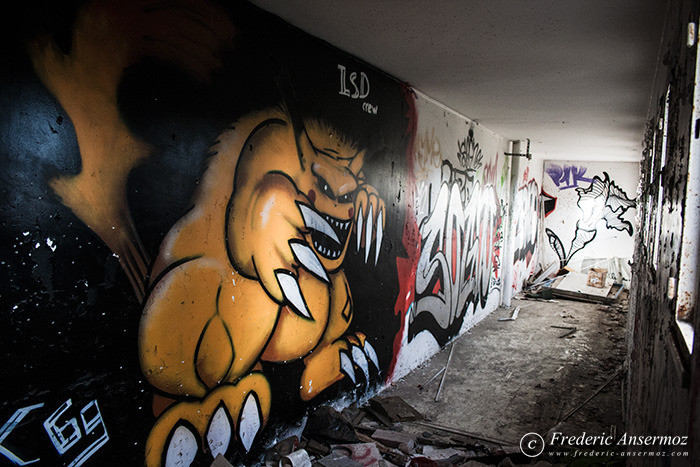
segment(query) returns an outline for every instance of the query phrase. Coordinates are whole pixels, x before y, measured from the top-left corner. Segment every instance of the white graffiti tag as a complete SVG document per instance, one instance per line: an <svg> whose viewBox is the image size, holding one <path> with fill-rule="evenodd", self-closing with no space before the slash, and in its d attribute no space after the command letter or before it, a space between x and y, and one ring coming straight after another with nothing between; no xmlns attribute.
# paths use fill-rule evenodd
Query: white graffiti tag
<svg viewBox="0 0 700 467"><path fill-rule="evenodd" d="M68 399L43 422L43 427L59 456L70 455L74 459L65 465L69 467L78 467L82 465L103 446L108 442L109 438L97 401L93 400L79 410L72 405L72 400ZM21 466L32 464L40 461L39 457L29 460L22 459L2 444L11 433L30 412L44 407L43 403L33 405L18 409L0 429L0 453L15 464Z"/></svg>
<svg viewBox="0 0 700 467"><path fill-rule="evenodd" d="M442 182L433 211L421 222L420 229L422 240L421 252L417 266L416 283L417 301L408 322L422 313L429 313L441 328L455 327L457 332L470 305L485 305L490 291L499 285L497 265L501 239L501 206L494 187L490 185L482 186L476 181L464 202L459 184Z"/></svg>

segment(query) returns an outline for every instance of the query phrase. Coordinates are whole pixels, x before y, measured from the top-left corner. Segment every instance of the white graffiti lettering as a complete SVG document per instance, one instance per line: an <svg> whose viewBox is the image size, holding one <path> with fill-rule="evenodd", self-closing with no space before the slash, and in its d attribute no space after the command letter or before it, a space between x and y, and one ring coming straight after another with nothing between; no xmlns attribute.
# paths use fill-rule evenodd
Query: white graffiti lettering
<svg viewBox="0 0 700 467"><path fill-rule="evenodd" d="M340 73L340 89L339 94L355 99L365 99L370 94L370 86L369 79L364 72L360 72L359 77L360 77L359 84L357 81L358 73L353 71L348 76L346 67L339 64L337 66ZM353 87L353 92L348 86L348 82Z"/></svg>
<svg viewBox="0 0 700 467"><path fill-rule="evenodd" d="M38 404L22 408L17 410L0 429L0 453L16 464L22 466L34 463L40 460L39 458L28 461L24 461L4 446L2 444L12 431L31 411L43 407L43 402Z"/></svg>
<svg viewBox="0 0 700 467"><path fill-rule="evenodd" d="M533 179L517 190L515 195L513 211L515 251L514 256L514 265L520 261L524 261L526 267L529 266L534 255L537 243L538 221L538 216L540 207L539 196L539 189L537 183Z"/></svg>
<svg viewBox="0 0 700 467"><path fill-rule="evenodd" d="M378 112L378 106L372 105L368 102L364 102L362 106L363 110L368 113L376 115Z"/></svg>
<svg viewBox="0 0 700 467"><path fill-rule="evenodd" d="M89 402L79 412L80 421L76 416L70 417L67 413L71 411L72 400L68 399L43 422L43 427L60 457L75 447L83 449L66 467L78 467L82 465L96 452L109 441L109 437L96 400ZM44 407L43 402L16 411L0 430L0 454L2 454L15 464L22 466L38 462L40 457L29 461L23 460L3 446L3 442L17 426L31 411Z"/></svg>
<svg viewBox="0 0 700 467"><path fill-rule="evenodd" d="M460 184L442 182L433 211L421 222L420 229L422 240L421 253L417 267L416 282L417 303L412 312L414 318L423 313L430 313L441 328L460 326L470 305L485 305L490 291L500 285L498 277L498 257L500 253L501 233L501 207L495 188L490 185L482 186L477 181L463 201Z"/></svg>

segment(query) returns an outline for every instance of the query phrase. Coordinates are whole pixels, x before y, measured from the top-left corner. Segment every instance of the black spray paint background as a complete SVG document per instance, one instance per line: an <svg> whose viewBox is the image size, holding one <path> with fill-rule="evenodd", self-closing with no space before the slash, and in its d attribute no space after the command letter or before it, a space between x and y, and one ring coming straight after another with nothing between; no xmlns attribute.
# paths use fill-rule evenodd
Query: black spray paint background
<svg viewBox="0 0 700 467"><path fill-rule="evenodd" d="M2 378L1 421L3 425L17 409L41 403L45 405L32 411L2 444L24 460L41 459L40 465L67 465L71 460L71 450L59 457L41 423L69 398L78 409L97 399L111 440L87 462L102 465L138 465L142 460L144 443L152 424L151 393L138 366L137 333L142 308L118 262L102 241L60 202L45 182L55 174L72 174L80 172L80 158L70 119L34 74L23 49L25 41L36 32L51 31L67 50L71 47L69 29L76 11L72 5L31 4L6 15L5 59L0 84L0 184L1 220L0 262ZM148 59L127 70L119 90L120 109L131 130L158 148L154 156L131 173L128 187L130 208L142 241L152 258L171 225L190 207L190 199L202 172L205 150L223 127L251 110L279 103L281 96L312 113L321 107L346 117L348 124L371 137L376 156L365 164L365 173L387 204L387 225L378 267L365 265L362 253L350 253L345 264L355 306L355 316L350 330L365 332L375 345L383 372L376 382L385 377L392 358L392 347L400 320L392 314L398 288L395 257L402 255L401 231L405 210L406 111L401 84L378 71L244 4L227 6L239 31L235 48L227 55L225 67L214 75L211 86L201 85L166 63ZM306 408L299 399L297 382L301 368L299 362L286 365L265 365L275 394L268 436L273 436L274 426L297 419ZM361 102L339 95L338 64L367 73L371 84L370 103L380 108L376 117L363 112ZM348 387L337 387L318 397L315 404L347 392ZM11 465L2 455L0 463Z"/></svg>

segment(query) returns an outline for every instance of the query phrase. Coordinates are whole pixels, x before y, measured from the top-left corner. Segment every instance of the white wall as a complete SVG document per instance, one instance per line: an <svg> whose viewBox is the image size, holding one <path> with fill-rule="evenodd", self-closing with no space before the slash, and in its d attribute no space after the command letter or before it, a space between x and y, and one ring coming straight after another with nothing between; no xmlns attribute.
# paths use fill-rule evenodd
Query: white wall
<svg viewBox="0 0 700 467"><path fill-rule="evenodd" d="M635 219L636 211L634 200L639 182L639 164L630 162L607 163L603 162L568 161L550 161L544 163L543 201L546 215L543 225L545 245L543 263L547 264L556 261L575 270L586 270L593 265L608 268L614 279L629 279L629 265L634 249L634 235L637 230Z"/></svg>
<svg viewBox="0 0 700 467"><path fill-rule="evenodd" d="M442 346L471 327L520 290L524 278L535 271L537 260L539 190L542 174L542 164L531 162L524 158L516 164L507 153L512 151L511 143L503 137L454 112L420 93L416 93L417 134L413 147L413 198L408 215L420 239L407 247L415 275L415 281L406 293L404 334L395 369L394 377L400 377L436 352ZM513 221L509 218L513 202Z"/></svg>

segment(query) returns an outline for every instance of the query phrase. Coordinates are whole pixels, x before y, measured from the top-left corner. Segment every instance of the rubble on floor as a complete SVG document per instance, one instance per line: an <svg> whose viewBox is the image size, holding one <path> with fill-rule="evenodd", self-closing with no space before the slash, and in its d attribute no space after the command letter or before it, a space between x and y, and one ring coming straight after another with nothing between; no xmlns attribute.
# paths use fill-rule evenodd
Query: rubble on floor
<svg viewBox="0 0 700 467"><path fill-rule="evenodd" d="M361 406L354 405L339 412L328 406L320 406L310 414L301 437L293 436L280 441L265 452L264 463L265 467L402 467L495 466L504 467L529 463L530 459L522 456L518 446L506 441L494 439L434 424L424 419L423 415L397 396L387 397L376 396ZM218 458L211 466L223 467L229 464L222 458ZM538 462L540 466L551 465L545 462Z"/></svg>
<svg viewBox="0 0 700 467"><path fill-rule="evenodd" d="M553 263L538 274L532 276L530 280L523 288L525 299L551 301L555 298L567 299L591 303L611 305L617 303L625 287L622 283L616 282L607 277L607 270L603 268L589 268L585 274L566 267L557 269Z"/></svg>

